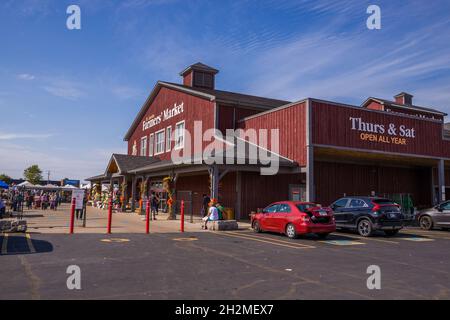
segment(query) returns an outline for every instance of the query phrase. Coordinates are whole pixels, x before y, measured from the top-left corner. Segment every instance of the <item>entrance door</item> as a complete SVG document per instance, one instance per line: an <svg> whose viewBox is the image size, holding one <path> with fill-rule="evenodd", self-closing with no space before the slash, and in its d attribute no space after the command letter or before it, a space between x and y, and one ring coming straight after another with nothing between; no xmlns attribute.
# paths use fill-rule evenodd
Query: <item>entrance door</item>
<svg viewBox="0 0 450 320"><path fill-rule="evenodd" d="M176 201L177 203L177 211L181 211L181 201L184 201L185 211L185 215L190 217L193 213L192 198L192 191L177 191Z"/></svg>
<svg viewBox="0 0 450 320"><path fill-rule="evenodd" d="M290 185L289 188L289 200L292 201L302 201L302 202L306 201L306 186L302 185Z"/></svg>

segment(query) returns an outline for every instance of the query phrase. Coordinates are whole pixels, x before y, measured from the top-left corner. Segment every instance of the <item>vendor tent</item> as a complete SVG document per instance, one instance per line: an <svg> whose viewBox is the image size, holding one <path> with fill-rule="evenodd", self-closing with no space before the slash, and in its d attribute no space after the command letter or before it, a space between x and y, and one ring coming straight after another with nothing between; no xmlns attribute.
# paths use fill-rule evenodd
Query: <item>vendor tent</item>
<svg viewBox="0 0 450 320"><path fill-rule="evenodd" d="M7 185L4 181L0 180L0 189L9 189L8 183Z"/></svg>
<svg viewBox="0 0 450 320"><path fill-rule="evenodd" d="M38 187L34 185L28 181L24 181L26 182L23 182L17 185L17 187L32 188Z"/></svg>

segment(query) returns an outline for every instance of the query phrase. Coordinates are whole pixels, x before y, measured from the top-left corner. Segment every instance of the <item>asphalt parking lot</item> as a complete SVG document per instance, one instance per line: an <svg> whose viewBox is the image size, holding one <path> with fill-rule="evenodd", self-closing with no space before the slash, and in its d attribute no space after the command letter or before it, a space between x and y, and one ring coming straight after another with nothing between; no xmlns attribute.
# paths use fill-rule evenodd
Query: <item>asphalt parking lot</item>
<svg viewBox="0 0 450 320"><path fill-rule="evenodd" d="M221 299L445 299L450 299L450 232L438 231L429 232L416 229L406 229L397 236L389 238L381 236L366 239L350 233L336 233L323 242L313 236L292 240L276 234L255 234L250 230L217 233L209 232L198 233L118 234L111 235L93 234L64 235L58 234L18 234L0 235L1 263L0 284L0 299ZM368 276L367 267L374 264L381 268L381 290L369 290L366 284ZM68 290L66 283L68 276L66 269L72 265L79 266L81 271L81 290Z"/></svg>

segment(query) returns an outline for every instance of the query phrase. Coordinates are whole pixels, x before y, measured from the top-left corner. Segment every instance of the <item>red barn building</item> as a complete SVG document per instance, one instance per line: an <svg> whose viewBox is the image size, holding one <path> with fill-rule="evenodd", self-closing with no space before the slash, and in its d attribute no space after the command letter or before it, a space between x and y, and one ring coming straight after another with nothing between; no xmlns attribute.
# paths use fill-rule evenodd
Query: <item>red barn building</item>
<svg viewBox="0 0 450 320"><path fill-rule="evenodd" d="M147 193L159 192L163 200L162 179L169 176L174 180L176 201L185 200L188 213L200 214L203 194L208 194L235 211L237 219L247 219L250 213L275 201L290 199L314 201L327 205L343 195L384 195L409 194L417 207L426 207L446 199L450 191L450 173L446 169L450 164L450 132L444 122L445 113L432 109L413 105L413 95L401 93L391 101L370 97L360 107L309 98L294 103L215 89L215 77L219 71L198 62L182 71L183 84L158 82L142 107L124 138L128 143L128 155L113 155L104 174L88 179L93 182L126 183L128 187L126 196L133 208L140 196L138 190L144 181L147 185ZM251 150L264 153L277 161L279 168L275 175L262 175L261 170L269 166L266 162L252 157ZM253 130L258 133L265 130L277 130L279 144L275 146L274 141L250 140L246 133ZM185 161L181 163L174 161L173 155L176 150ZM238 130L230 141L225 134L229 129ZM208 153L213 142L221 146ZM245 152L239 155L238 146L245 146ZM204 136L198 141L197 136Z"/></svg>

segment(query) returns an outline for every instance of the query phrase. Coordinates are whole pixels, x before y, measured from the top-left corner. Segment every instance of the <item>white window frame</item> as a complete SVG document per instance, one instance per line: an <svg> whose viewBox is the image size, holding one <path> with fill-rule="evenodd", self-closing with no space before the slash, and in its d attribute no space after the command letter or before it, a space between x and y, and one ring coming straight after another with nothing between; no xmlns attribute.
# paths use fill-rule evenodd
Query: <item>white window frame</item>
<svg viewBox="0 0 450 320"><path fill-rule="evenodd" d="M145 136L141 138L140 152L140 156L147 156L147 146L148 140L147 136Z"/></svg>
<svg viewBox="0 0 450 320"><path fill-rule="evenodd" d="M175 143L174 148L175 150L179 150L184 149L185 145L185 129L186 129L185 125L185 121L184 120L177 123L176 122L175 129L175 133L174 138L175 136ZM183 124L182 137L183 137L182 141L182 145L178 145L178 140L180 136L179 129L178 131L178 126L180 125Z"/></svg>
<svg viewBox="0 0 450 320"><path fill-rule="evenodd" d="M165 129L164 129L157 131L155 134L155 155L159 155L165 153ZM163 134L162 145L162 149L159 153L158 150L158 134L162 134L161 133Z"/></svg>
<svg viewBox="0 0 450 320"><path fill-rule="evenodd" d="M154 135L153 133L149 135L149 155L151 158L154 154Z"/></svg>
<svg viewBox="0 0 450 320"><path fill-rule="evenodd" d="M168 126L166 129L166 152L170 152L171 150L172 134L172 126Z"/></svg>

